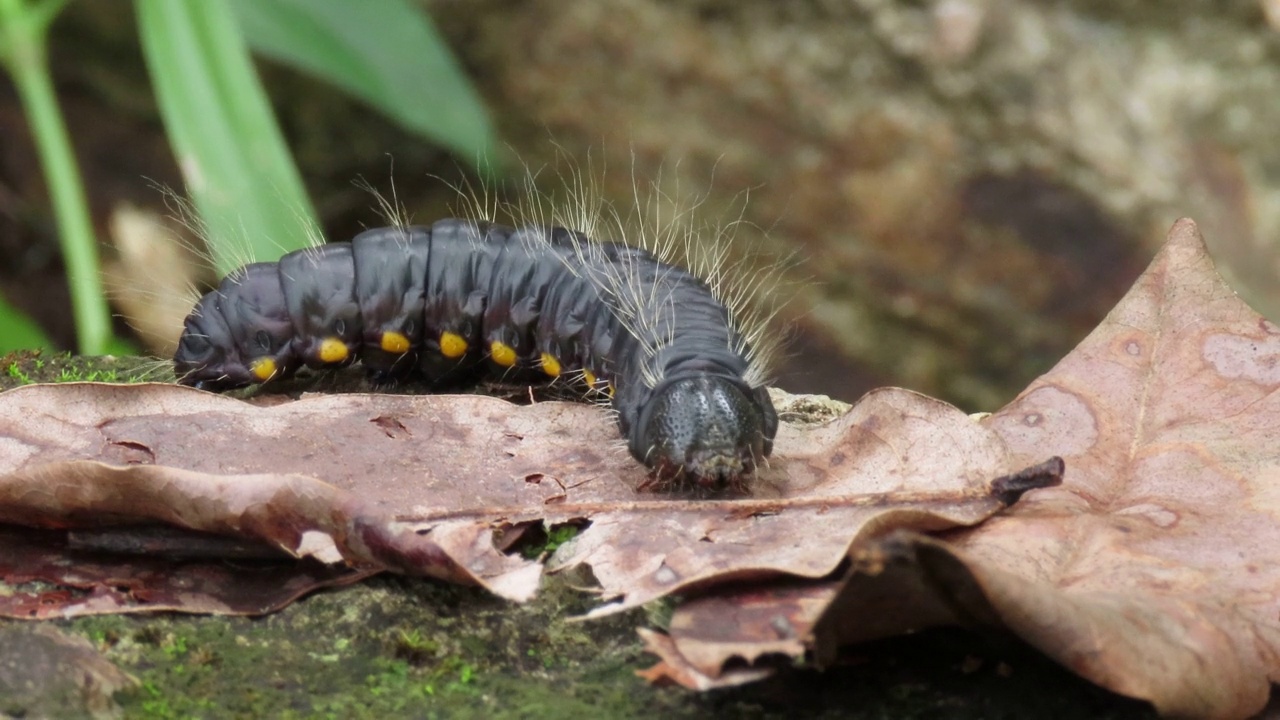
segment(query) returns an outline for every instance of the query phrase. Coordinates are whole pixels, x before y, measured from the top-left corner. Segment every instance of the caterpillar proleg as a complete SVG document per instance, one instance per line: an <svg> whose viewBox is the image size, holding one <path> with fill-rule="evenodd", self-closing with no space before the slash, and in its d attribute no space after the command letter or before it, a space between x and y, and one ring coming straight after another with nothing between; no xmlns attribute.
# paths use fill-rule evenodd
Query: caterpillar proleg
<svg viewBox="0 0 1280 720"><path fill-rule="evenodd" d="M217 391L287 378L301 367L332 368L359 362L378 379L442 381L478 370L574 380L592 392L609 397L630 454L663 482L682 477L704 488L745 488L744 482L770 454L779 422L763 382L760 328L748 332L729 305L756 289L750 278L738 285L728 282L722 265L700 276L668 260L673 234L648 249L597 236L616 218L580 201L570 215L525 214L521 221L508 226L481 217L445 219L428 226L401 224L364 231L349 242L334 242L287 254L276 263L251 263L225 277L217 289L203 296L187 318L174 360L180 383Z"/></svg>

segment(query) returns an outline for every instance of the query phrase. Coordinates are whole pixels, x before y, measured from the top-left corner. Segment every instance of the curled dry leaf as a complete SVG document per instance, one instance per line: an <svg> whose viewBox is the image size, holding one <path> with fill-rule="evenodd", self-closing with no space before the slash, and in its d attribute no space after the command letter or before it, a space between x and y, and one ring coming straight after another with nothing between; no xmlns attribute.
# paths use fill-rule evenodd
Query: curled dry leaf
<svg viewBox="0 0 1280 720"><path fill-rule="evenodd" d="M1050 446L1068 459L1070 483L1035 495L1026 506L982 531L957 536L955 557L966 566L1000 620L1067 667L1117 692L1150 700L1166 714L1244 718L1265 706L1271 680L1280 679L1280 362L1280 330L1242 302L1217 274L1195 223L1184 219L1174 226L1164 249L1126 297L1077 349L984 424L1003 435L1013 450L1026 458Z"/></svg>
<svg viewBox="0 0 1280 720"><path fill-rule="evenodd" d="M198 560L124 553L107 554L76 549L64 541L65 533L10 526L0 528L0 579L8 586L0 597L0 616L35 619L126 612L182 611L242 615L258 615L278 610L303 595L323 587L334 587L355 583L378 571L324 563L309 559L287 563L210 557Z"/></svg>
<svg viewBox="0 0 1280 720"><path fill-rule="evenodd" d="M934 530L980 523L1021 495L991 481L1009 470L1005 452L997 437L948 404L897 388L870 392L845 415L828 424L806 430L788 428L777 443L791 450L773 461L773 470L762 477L773 497L716 501L634 502L596 509L591 529L557 554L554 567L588 564L607 597L619 599L592 612L590 617L631 608L671 593L698 590L730 580L746 581L785 575L820 579L837 569L854 544L896 528Z"/></svg>
<svg viewBox="0 0 1280 720"><path fill-rule="evenodd" d="M780 657L784 664L811 651L820 663L827 664L841 645L876 639L939 625L957 624L970 618L957 616L953 604L930 590L933 579L923 573L907 540L921 535L900 529L849 548L852 561L839 580L787 581L753 587L717 589L682 603L673 613L666 635L660 640L645 634L646 648L661 658L661 662L642 674L651 681L668 680L696 689L728 687L756 680L770 672L769 658ZM1062 478L1065 463L1057 457L992 482L993 495L1013 502L1023 490L1055 486Z"/></svg>
<svg viewBox="0 0 1280 720"><path fill-rule="evenodd" d="M982 425L999 432L1023 465L1050 454L1063 455L1068 471L1062 486L1037 492L979 527L943 533L941 540L908 533L890 535L855 550L853 564L844 580L770 591L714 592L676 609L665 644L652 646L663 660L651 673L697 687L737 683L729 658L814 651L821 661L839 645L946 623L1006 627L1068 668L1113 691L1152 702L1161 713L1172 716L1242 718L1259 712L1267 701L1270 682L1280 679L1280 384L1280 330L1241 302L1216 273L1194 222L1183 220L1174 225L1165 248L1106 320L1065 359Z"/></svg>
<svg viewBox="0 0 1280 720"><path fill-rule="evenodd" d="M636 491L645 471L624 452L611 419L593 406L548 402L522 408L485 396L320 395L268 407L169 385L120 386L83 384L25 387L0 394L0 523L52 528L164 523L196 531L241 537L298 556L343 563L361 572L391 569L481 585L504 597L521 600L535 592L543 566L495 547L494 531L537 521L591 523L556 559L556 567L589 564L612 603L600 610L608 613L673 593L763 577L828 575L842 563L851 544L896 528L936 530L981 522L1019 494L989 483L1010 468L1001 438L947 404L899 389L873 392L849 414L825 426L782 428L776 454L748 497L695 498ZM233 602L212 595L192 606L201 611ZM163 587L129 588L133 596L164 597ZM95 610L138 607L118 597ZM0 599L0 613L29 614L31 604L8 608ZM37 577L11 567L10 575ZM68 604L45 606L48 615Z"/></svg>

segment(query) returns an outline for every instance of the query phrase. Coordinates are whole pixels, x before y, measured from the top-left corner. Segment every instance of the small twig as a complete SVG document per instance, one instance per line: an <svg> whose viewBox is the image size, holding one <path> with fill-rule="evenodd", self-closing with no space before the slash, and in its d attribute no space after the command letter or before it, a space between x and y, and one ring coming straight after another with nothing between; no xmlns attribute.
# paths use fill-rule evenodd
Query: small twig
<svg viewBox="0 0 1280 720"><path fill-rule="evenodd" d="M279 547L247 538L223 535L164 525L136 525L102 528L73 529L67 532L67 548L74 550L183 560L216 559L291 560L295 559Z"/></svg>
<svg viewBox="0 0 1280 720"><path fill-rule="evenodd" d="M1060 457L1054 456L1048 460L1015 473L998 478L991 483L991 494L1007 506L1016 503L1025 492L1035 489L1058 486L1062 483L1065 466L1064 460Z"/></svg>

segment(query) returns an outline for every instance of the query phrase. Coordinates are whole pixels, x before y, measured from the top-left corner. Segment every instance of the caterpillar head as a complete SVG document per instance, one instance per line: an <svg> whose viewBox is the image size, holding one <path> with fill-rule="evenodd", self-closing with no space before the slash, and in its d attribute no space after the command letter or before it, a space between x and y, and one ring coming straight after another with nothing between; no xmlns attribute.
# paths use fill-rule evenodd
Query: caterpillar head
<svg viewBox="0 0 1280 720"><path fill-rule="evenodd" d="M630 449L632 455L652 469L659 478L685 476L702 488L715 489L727 487L741 489L741 480L755 471L756 464L769 455L778 419L764 389L750 390L740 382L720 376L706 374L673 381L658 387L631 432Z"/></svg>
<svg viewBox="0 0 1280 720"><path fill-rule="evenodd" d="M234 347L231 333L217 307L217 297L215 293L210 293L202 298L185 320L184 329L174 356L175 372L181 384L217 391L247 386L252 382L251 372Z"/></svg>
<svg viewBox="0 0 1280 720"><path fill-rule="evenodd" d="M180 383L210 390L226 390L290 376L300 363L292 347L293 329L284 302L274 263L254 263L241 268L224 279L217 290L204 296L186 319L184 330L174 357L175 370Z"/></svg>

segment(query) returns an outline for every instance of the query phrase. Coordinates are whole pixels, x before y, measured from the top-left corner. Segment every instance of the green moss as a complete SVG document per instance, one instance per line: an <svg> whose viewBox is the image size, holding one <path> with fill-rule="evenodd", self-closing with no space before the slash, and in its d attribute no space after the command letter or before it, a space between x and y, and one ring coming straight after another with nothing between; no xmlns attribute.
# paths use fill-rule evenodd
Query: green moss
<svg viewBox="0 0 1280 720"><path fill-rule="evenodd" d="M9 378L16 381L20 385L31 384L33 381L28 373L22 369L18 362L14 361L7 364L6 372Z"/></svg>
<svg viewBox="0 0 1280 720"><path fill-rule="evenodd" d="M174 380L171 363L153 358L104 356L97 357L73 356L68 353L49 353L39 350L22 350L9 353L0 358L0 365L5 371L0 377L0 390L34 383L101 382L132 383L152 381L170 382Z"/></svg>
<svg viewBox="0 0 1280 720"><path fill-rule="evenodd" d="M477 590L449 587L426 581L386 577L340 592L319 594L264 619L163 616L83 618L67 624L93 641L111 659L143 681L140 688L120 698L127 715L143 717L310 717L465 716L481 706L487 715L502 714L506 703L496 702L536 674L544 686L548 667L611 669L635 692L644 686L632 673L638 659L632 622L580 624L567 622L564 617L585 611L587 597L552 588L543 599L527 607L515 607ZM538 703L550 707L564 694L562 690L540 693Z"/></svg>
<svg viewBox="0 0 1280 720"><path fill-rule="evenodd" d="M596 601L554 579L535 602L514 606L476 589L447 586L430 581L384 575L352 588L318 594L262 619L170 615L83 618L61 624L93 641L109 659L140 679L141 687L118 697L128 717L151 718L377 718L388 717L457 718L670 717L845 717L865 719L892 717L1014 717L1109 718L1154 717L1141 705L1104 693L1018 646L994 645L960 632L887 642L858 649L849 663L824 672L792 669L767 683L705 694L649 686L634 674L655 661L643 651L633 628L646 624L642 611L590 622L572 621Z"/></svg>
<svg viewBox="0 0 1280 720"><path fill-rule="evenodd" d="M554 525L548 530L544 529L540 526L531 530L531 534L522 545L520 550L523 556L529 559L535 559L553 553L560 547L574 538L582 531L579 524L565 523L564 524Z"/></svg>

